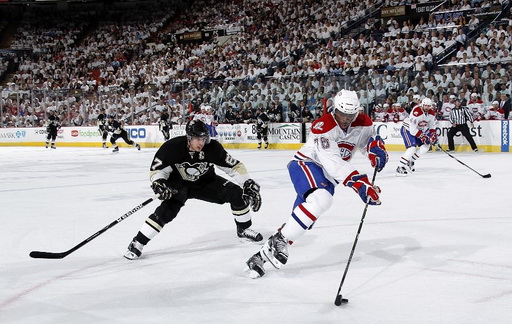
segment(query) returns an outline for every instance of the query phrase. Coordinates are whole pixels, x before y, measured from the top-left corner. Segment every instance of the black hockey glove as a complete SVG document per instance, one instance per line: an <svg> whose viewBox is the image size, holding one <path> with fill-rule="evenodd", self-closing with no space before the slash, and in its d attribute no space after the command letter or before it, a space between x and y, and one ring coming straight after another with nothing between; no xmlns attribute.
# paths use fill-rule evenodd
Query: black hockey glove
<svg viewBox="0 0 512 324"><path fill-rule="evenodd" d="M158 179L153 182L151 186L154 192L154 193L158 195L160 200L168 200L178 193L176 189L169 187L165 181L165 179Z"/></svg>
<svg viewBox="0 0 512 324"><path fill-rule="evenodd" d="M250 179L246 181L245 182L243 186L243 198L247 201L248 201L253 211L256 212L260 209L262 201L260 193L260 187L254 180Z"/></svg>

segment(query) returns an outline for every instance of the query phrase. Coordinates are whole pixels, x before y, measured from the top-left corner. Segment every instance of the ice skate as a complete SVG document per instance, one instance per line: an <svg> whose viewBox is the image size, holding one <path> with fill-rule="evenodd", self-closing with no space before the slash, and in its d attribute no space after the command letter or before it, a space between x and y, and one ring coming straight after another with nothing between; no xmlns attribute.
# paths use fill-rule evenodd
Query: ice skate
<svg viewBox="0 0 512 324"><path fill-rule="evenodd" d="M265 261L262 257L260 253L261 252L258 252L252 256L246 263L247 266L244 271L245 275L250 278L255 279L262 277L265 273L264 265Z"/></svg>
<svg viewBox="0 0 512 324"><path fill-rule="evenodd" d="M280 233L282 232L278 232L271 236L267 241L260 251L262 256L269 262L277 269L280 269L281 265L286 265L288 258L288 242L286 238Z"/></svg>
<svg viewBox="0 0 512 324"><path fill-rule="evenodd" d="M56 146L55 145L51 145L51 149L56 149Z"/></svg>
<svg viewBox="0 0 512 324"><path fill-rule="evenodd" d="M112 150L113 153L118 153L119 151L119 147L117 146L113 148L115 149Z"/></svg>
<svg viewBox="0 0 512 324"><path fill-rule="evenodd" d="M260 149L261 149L261 143L258 143L258 144L257 148Z"/></svg>
<svg viewBox="0 0 512 324"><path fill-rule="evenodd" d="M105 149L109 148L108 147L106 143L103 143L102 147Z"/></svg>
<svg viewBox="0 0 512 324"><path fill-rule="evenodd" d="M139 150L140 152L141 148L140 144L136 143L135 146L137 149L138 150Z"/></svg>
<svg viewBox="0 0 512 324"><path fill-rule="evenodd" d="M124 255L125 258L131 260L137 259L141 256L144 245L143 245L140 243L134 238L129 245L127 251Z"/></svg>
<svg viewBox="0 0 512 324"><path fill-rule="evenodd" d="M403 166L398 166L396 170L396 176L403 177L407 176L409 173L405 167Z"/></svg>
<svg viewBox="0 0 512 324"><path fill-rule="evenodd" d="M411 161L408 162L407 166L411 173L414 172L415 172L415 166L414 168L415 162L411 160Z"/></svg>
<svg viewBox="0 0 512 324"><path fill-rule="evenodd" d="M259 242L263 240L263 238L262 234L253 230L249 228L243 229L239 227L237 229L237 235L240 239L241 241L248 242Z"/></svg>
<svg viewBox="0 0 512 324"><path fill-rule="evenodd" d="M265 144L265 147L263 148L268 149L269 144L267 141Z"/></svg>

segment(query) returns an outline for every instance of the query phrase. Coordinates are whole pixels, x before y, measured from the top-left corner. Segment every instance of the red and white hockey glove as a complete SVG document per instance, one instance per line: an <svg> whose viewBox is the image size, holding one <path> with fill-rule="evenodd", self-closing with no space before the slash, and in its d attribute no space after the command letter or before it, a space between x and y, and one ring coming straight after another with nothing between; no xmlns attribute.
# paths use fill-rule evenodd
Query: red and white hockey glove
<svg viewBox="0 0 512 324"><path fill-rule="evenodd" d="M429 131L422 134L420 138L423 143L428 145L429 144L435 145L437 143L438 139L438 137L436 132L434 129L430 129Z"/></svg>
<svg viewBox="0 0 512 324"><path fill-rule="evenodd" d="M432 128L429 132L429 139L431 144L433 145L437 144L438 140L438 136L435 130L433 129Z"/></svg>
<svg viewBox="0 0 512 324"><path fill-rule="evenodd" d="M388 161L388 154L385 148L384 143L380 136L377 135L376 138L370 137L367 146L368 157L371 161L371 165L374 169L376 166L379 173L385 166Z"/></svg>
<svg viewBox="0 0 512 324"><path fill-rule="evenodd" d="M366 174L361 174L356 170L351 173L344 181L343 184L348 187L352 188L355 192L359 194L363 202L367 203L371 205L380 205L381 203L379 198L379 194L381 191L378 186L372 186Z"/></svg>

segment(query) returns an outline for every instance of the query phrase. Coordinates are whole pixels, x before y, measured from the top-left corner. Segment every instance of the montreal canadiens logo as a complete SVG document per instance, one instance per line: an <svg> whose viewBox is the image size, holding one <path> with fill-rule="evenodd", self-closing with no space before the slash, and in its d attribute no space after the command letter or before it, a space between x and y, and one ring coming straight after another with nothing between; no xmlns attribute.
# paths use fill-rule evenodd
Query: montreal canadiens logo
<svg viewBox="0 0 512 324"><path fill-rule="evenodd" d="M321 131L323 130L324 122L317 122L313 127L313 129Z"/></svg>
<svg viewBox="0 0 512 324"><path fill-rule="evenodd" d="M72 130L71 133L72 138L73 137L77 137L79 134L78 130Z"/></svg>
<svg viewBox="0 0 512 324"><path fill-rule="evenodd" d="M343 141L338 143L338 146L340 150L340 154L342 159L346 161L348 161L351 159L353 150L355 149L355 145L353 143L345 142L344 143Z"/></svg>

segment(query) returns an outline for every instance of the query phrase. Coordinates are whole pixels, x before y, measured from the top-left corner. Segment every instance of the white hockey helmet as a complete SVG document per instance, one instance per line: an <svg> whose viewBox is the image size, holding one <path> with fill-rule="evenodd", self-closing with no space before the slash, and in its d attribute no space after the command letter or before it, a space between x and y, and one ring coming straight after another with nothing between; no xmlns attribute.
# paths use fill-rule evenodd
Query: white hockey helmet
<svg viewBox="0 0 512 324"><path fill-rule="evenodd" d="M347 90L343 89L337 93L333 101L335 110L336 110L344 114L353 115L357 115L361 108L359 100L356 91Z"/></svg>
<svg viewBox="0 0 512 324"><path fill-rule="evenodd" d="M421 102L421 104L422 108L426 108L428 109L432 107L433 105L433 103L431 99L429 98L424 98Z"/></svg>

